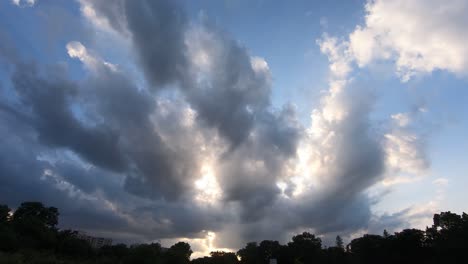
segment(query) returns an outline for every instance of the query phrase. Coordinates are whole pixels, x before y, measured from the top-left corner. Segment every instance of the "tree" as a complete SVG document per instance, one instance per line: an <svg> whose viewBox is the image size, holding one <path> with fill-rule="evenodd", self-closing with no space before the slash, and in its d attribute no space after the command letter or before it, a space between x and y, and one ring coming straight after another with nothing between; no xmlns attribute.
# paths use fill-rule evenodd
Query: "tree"
<svg viewBox="0 0 468 264"><path fill-rule="evenodd" d="M143 264L152 264L161 262L161 248L160 244L156 243L150 244L144 244L132 246L128 251L128 253L123 259L122 263L127 264L132 264L136 263ZM176 262L167 262L170 263L178 263Z"/></svg>
<svg viewBox="0 0 468 264"><path fill-rule="evenodd" d="M390 236L386 229L384 229L383 233L383 237L386 239L390 237Z"/></svg>
<svg viewBox="0 0 468 264"><path fill-rule="evenodd" d="M57 208L53 207L44 207L42 203L38 202L25 202L14 212L11 222L12 220L13 227L19 237L21 242L25 247L34 248L50 248L55 247L57 231L55 227L58 223L58 216L59 214Z"/></svg>
<svg viewBox="0 0 468 264"><path fill-rule="evenodd" d="M6 205L0 205L0 224L6 224L8 222L10 215L10 213L11 209Z"/></svg>
<svg viewBox="0 0 468 264"><path fill-rule="evenodd" d="M209 263L212 264L234 264L238 263L238 261L235 253L231 252L217 251L210 253L210 258Z"/></svg>
<svg viewBox="0 0 468 264"><path fill-rule="evenodd" d="M256 242L248 242L246 246L238 251L237 254L240 258L241 259L241 263L250 264L262 263L262 259L259 253L258 246Z"/></svg>
<svg viewBox="0 0 468 264"><path fill-rule="evenodd" d="M260 257L263 261L263 263L269 263L269 260L273 258L276 259L278 258L278 254L280 249L280 245L278 241L265 240L260 243L260 244L258 248L258 252L260 256Z"/></svg>
<svg viewBox="0 0 468 264"><path fill-rule="evenodd" d="M78 232L70 230L63 230L58 233L56 250L61 254L78 258L85 258L90 256L94 252L91 246L86 240L80 239L77 236Z"/></svg>
<svg viewBox="0 0 468 264"><path fill-rule="evenodd" d="M408 249L406 250L421 248L423 245L424 236L424 232L420 230L416 229L406 229L402 231L395 233L395 239L398 244L403 248Z"/></svg>
<svg viewBox="0 0 468 264"><path fill-rule="evenodd" d="M468 248L468 215L464 213L461 216L454 213L449 212L442 212L439 214L435 214L433 219L434 223L432 228L428 229L429 233L427 241L431 243L436 247L440 249L442 248L446 249L461 248Z"/></svg>
<svg viewBox="0 0 468 264"><path fill-rule="evenodd" d="M13 221L17 223L24 221L34 222L48 228L54 228L58 223L58 219L59 213L57 208L53 207L44 207L43 203L37 202L25 202L13 213Z"/></svg>
<svg viewBox="0 0 468 264"><path fill-rule="evenodd" d="M169 263L179 264L180 263L189 263L190 261L190 257L193 252L191 249L190 244L189 244L185 242L179 242L170 247L167 253L168 255Z"/></svg>
<svg viewBox="0 0 468 264"><path fill-rule="evenodd" d="M362 237L358 238L352 240L350 244L350 250L353 255L358 259L360 263L377 263L381 262L383 253L385 247L384 238L378 235L369 235L367 234Z"/></svg>
<svg viewBox="0 0 468 264"><path fill-rule="evenodd" d="M336 238L336 247L344 250L344 244L342 238L338 235Z"/></svg>
<svg viewBox="0 0 468 264"><path fill-rule="evenodd" d="M3 251L13 251L17 249L19 245L18 237L11 226L5 224L1 224L0 227L0 252Z"/></svg>
<svg viewBox="0 0 468 264"><path fill-rule="evenodd" d="M297 260L303 263L307 263L312 262L316 259L320 258L321 244L321 239L312 234L306 232L301 233L303 234L299 234L293 237L291 242L288 243L288 247L290 247L293 253Z"/></svg>
<svg viewBox="0 0 468 264"><path fill-rule="evenodd" d="M461 216L456 214L449 211L447 212L442 212L439 214L435 214L433 219L434 225L434 226L439 227L442 229L449 230L457 229L461 227L462 225L462 218Z"/></svg>
<svg viewBox="0 0 468 264"><path fill-rule="evenodd" d="M10 213L11 209L6 205L0 205L0 251L11 251L16 249L18 245L18 240L16 235L11 226L9 221L10 217Z"/></svg>
<svg viewBox="0 0 468 264"><path fill-rule="evenodd" d="M116 244L116 245L106 246L101 247L99 251L100 255L103 256L110 257L118 259L122 259L125 255L127 255L129 250L126 244Z"/></svg>

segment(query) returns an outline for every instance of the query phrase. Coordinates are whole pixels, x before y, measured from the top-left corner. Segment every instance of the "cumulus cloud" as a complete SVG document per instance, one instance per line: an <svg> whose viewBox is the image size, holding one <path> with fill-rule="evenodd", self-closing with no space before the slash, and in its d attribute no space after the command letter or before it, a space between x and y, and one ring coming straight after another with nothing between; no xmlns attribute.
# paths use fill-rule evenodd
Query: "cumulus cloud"
<svg viewBox="0 0 468 264"><path fill-rule="evenodd" d="M0 172L15 177L0 177L0 193L14 203L18 203L13 193L17 190L29 190L36 186L39 191L24 197L44 201L62 208L65 225L78 227L125 241L141 241L186 238L197 244L200 251L220 247L238 248L245 241L263 239L284 239L292 233L306 229L322 234L351 233L369 226L377 220L371 209L378 199L369 195L368 189L383 178L388 170L418 173L428 166L424 145L412 129L414 117L410 112L391 115L388 129L380 134L370 116L376 99L372 91L352 78L355 61L362 67L379 58L398 55L395 48L381 47L381 40L395 36L383 26L376 26L367 21L382 1L368 2L366 27L359 27L347 40L324 35L317 43L329 60L330 80L320 102L311 112L311 127L304 127L298 119L295 105L273 106L270 99L273 79L267 60L249 53L248 49L217 27L204 19L191 22L177 2L168 0L156 1L101 1L79 0L82 15L98 29L115 34L128 41L132 56L127 65L116 65L105 60L85 41L70 41L65 47L70 60L79 60L85 67L84 77L74 80L63 64L51 66L11 60L13 71L10 77L15 100L0 102L0 139L7 146L0 151ZM414 60L403 59L402 68L411 69L405 75L421 70ZM380 218L395 225L404 221L402 213ZM132 71L142 72L143 82ZM430 54L418 51L426 61ZM389 37L379 36L381 27ZM51 194L60 196L60 201L55 201ZM80 211L81 217L73 218Z"/></svg>
<svg viewBox="0 0 468 264"><path fill-rule="evenodd" d="M357 27L349 36L350 49L359 66L364 66L376 60L389 59L395 60L397 72L403 81L408 81L415 73L429 73L437 69L446 70L461 75L466 75L468 68L468 49L466 45L468 32L465 25L468 21L465 14L468 10L468 2L461 0L457 0L448 2L436 0L426 1L421 0L411 1L400 0L396 1L382 0L376 0L366 3L366 11L365 24Z"/></svg>
<svg viewBox="0 0 468 264"><path fill-rule="evenodd" d="M113 75L114 84L105 78L105 72L92 76L85 83L89 89L102 89L97 93L86 90L84 86L73 96L86 98L90 104L87 108L83 105L81 111L91 113L97 119L104 117L106 121L93 120L96 124L87 126L71 111L62 105L66 98L58 89L64 89L64 94L70 88L49 75L40 77L28 66L19 65L13 77L22 81L14 84L24 105L17 106L21 111L28 112L28 104L32 105L33 114L25 122L9 112L1 111L2 123L7 125L1 139L5 146L0 154L2 175L10 175L1 179L3 187L9 186L2 193L2 200L15 205L22 199L40 200L63 208L62 214L65 227L81 228L102 234L110 234L117 239L130 242L152 240L157 238L186 236L197 237L202 230L217 229L216 222L222 217L203 203L191 203L191 199L181 199L189 192L194 192L191 183L199 176L194 163L189 172L182 170L184 160L176 158L185 150L186 157L201 158L195 144L185 145L190 142L187 129L177 127L173 120L181 121L180 126L189 127L190 123L184 122L186 109L175 105L150 117L151 100L143 96L123 79ZM181 143L168 150L158 139L169 136ZM113 150L106 149L106 138L112 139L113 134L125 139L112 142ZM33 195L13 195L34 188ZM153 121L164 127L164 131L153 127ZM124 98L126 103L131 103L128 108L122 108ZM102 70L116 75L102 64ZM98 155L100 148L107 154L103 157ZM114 153L122 155L123 159L115 159ZM60 115L49 119L54 112ZM19 75L19 71L32 75ZM189 225L185 219L192 219ZM57 197L61 197L59 201L53 201ZM104 138L96 140L101 134ZM43 92L44 96L35 92ZM164 197L165 201L158 198Z"/></svg>
<svg viewBox="0 0 468 264"><path fill-rule="evenodd" d="M126 29L130 32L136 51L137 60L144 71L151 90L158 90L172 83L178 84L179 90L196 113L194 117L199 126L214 129L220 134L222 143L228 143L227 147L214 147L222 150L211 166L223 190L223 200L241 202L245 217L251 217L252 212L261 212L261 208L270 204L278 192L275 179L281 176L281 162L295 155L295 146L299 134L293 112L287 109L280 111L270 111L269 106L271 80L268 64L261 58L250 56L245 48L218 29L207 23L187 25L183 11L173 3L163 1L148 5L144 2L122 2L122 14L114 17L125 17ZM136 15L138 10L147 6L154 14L146 16ZM104 11L100 13L109 20L114 19ZM161 22L167 23L167 27L160 27ZM161 30L159 34L152 33ZM148 41L147 36L152 36Z"/></svg>
<svg viewBox="0 0 468 264"><path fill-rule="evenodd" d="M349 76L351 69L349 57L347 51L346 44L340 43L337 39L325 36L318 42L322 51L328 56L330 63L330 74L329 89L322 98L320 106L312 111L312 123L299 147L300 159L305 160L305 166L300 166L298 175L291 180L299 180L299 186L303 189L305 184L310 190L301 190L298 195L306 203L299 205L299 210L303 212L306 219L315 214L323 215L323 219L338 219L345 214L348 225L340 221L321 223L318 217L313 227L322 232L327 232L339 230L343 231L369 221L371 199L364 194L365 190L379 179L384 169L384 156L380 145L378 135L372 134L372 127L369 116L374 100L372 92L354 82ZM305 225L307 220L303 220Z"/></svg>
<svg viewBox="0 0 468 264"><path fill-rule="evenodd" d="M423 175L428 172L430 164L429 159L427 156L427 136L420 132L418 130L414 123L418 122L421 115L424 115L424 111L418 109L415 111L391 115L391 120L388 131L385 134L384 147L386 154L386 162L389 170L389 174L393 175L400 173L408 173L414 175ZM395 179L386 178L387 184L392 183L402 182L403 178L393 178Z"/></svg>
<svg viewBox="0 0 468 264"><path fill-rule="evenodd" d="M386 143L387 161L389 166L395 169L414 174L422 174L428 169L428 161L424 149L424 142L416 134L406 131L399 130L386 134L385 133Z"/></svg>
<svg viewBox="0 0 468 264"><path fill-rule="evenodd" d="M35 64L18 64L15 71L12 76L12 80L15 90L20 97L21 102L31 108L33 121L30 123L37 131L39 140L44 143L52 147L56 147L71 148L84 158L94 162L98 165L111 169L119 171L125 168L125 159L123 155L116 146L119 137L103 126L86 126L75 117L72 111L70 104L78 91L78 85L60 76L60 70L59 66L50 78L42 78Z"/></svg>

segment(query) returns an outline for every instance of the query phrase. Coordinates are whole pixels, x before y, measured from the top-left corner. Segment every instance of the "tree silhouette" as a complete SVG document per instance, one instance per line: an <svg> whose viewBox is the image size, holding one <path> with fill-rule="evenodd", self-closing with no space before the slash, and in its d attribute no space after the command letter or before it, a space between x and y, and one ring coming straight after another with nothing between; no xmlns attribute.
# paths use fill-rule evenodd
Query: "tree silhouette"
<svg viewBox="0 0 468 264"><path fill-rule="evenodd" d="M57 240L55 227L58 223L58 216L59 214L57 208L53 207L44 207L42 203L38 202L23 202L20 206L14 213L11 220L14 229L17 233L19 238L19 242L28 248L53 248Z"/></svg>
<svg viewBox="0 0 468 264"><path fill-rule="evenodd" d="M169 263L179 264L188 263L190 262L190 257L193 252L189 244L185 242L178 242L169 248L168 253Z"/></svg>
<svg viewBox="0 0 468 264"><path fill-rule="evenodd" d="M344 250L344 243L341 237L339 235L336 237L336 241L335 243L336 247Z"/></svg>
<svg viewBox="0 0 468 264"><path fill-rule="evenodd" d="M18 238L11 225L10 220L10 215L11 209L6 205L0 205L0 251L11 251L15 250L18 246Z"/></svg>
<svg viewBox="0 0 468 264"><path fill-rule="evenodd" d="M0 225L2 224L6 224L9 218L11 210L7 205L0 205Z"/></svg>
<svg viewBox="0 0 468 264"><path fill-rule="evenodd" d="M384 239L385 238L389 238L390 236L390 235L386 229L384 229L383 234Z"/></svg>
<svg viewBox="0 0 468 264"><path fill-rule="evenodd" d="M68 230L62 230L57 233L57 241L56 250L61 254L72 256L76 258L86 258L93 254L93 250L90 244L86 241L78 238L76 231Z"/></svg>
<svg viewBox="0 0 468 264"><path fill-rule="evenodd" d="M211 252L210 256L191 260L192 249L188 243L178 242L166 250L157 243L135 245L130 247L122 244L93 249L87 241L79 239L76 231L57 229L59 212L55 207L46 207L40 202L25 202L12 214L8 206L0 204L0 264L7 263L94 264L131 264L135 263L150 264L235 264L239 263L256 264L268 264L271 259L276 259L278 264L355 264L380 263L384 264L405 263L425 263L429 264L448 263L468 263L467 253L468 245L468 214L459 215L448 211L434 215L432 226L427 227L424 231L416 229L407 229L391 234L384 229L383 235L366 234L351 241L344 251L344 242L340 235L336 237L335 246L323 248L321 239L313 234L306 232L293 236L291 241L284 246L277 241L265 240L259 243L250 242L236 253L220 251Z"/></svg>
<svg viewBox="0 0 468 264"><path fill-rule="evenodd" d="M160 263L162 258L161 246L157 243L153 243L151 244L144 244L132 246L128 251L128 253L123 259L122 264L131 264L135 263L148 264ZM176 263L178 262L173 262Z"/></svg>
<svg viewBox="0 0 468 264"><path fill-rule="evenodd" d="M258 246L256 242L248 242L246 246L238 251L237 254L240 258L242 263L248 264L261 263L263 262L262 258L259 253Z"/></svg>
<svg viewBox="0 0 468 264"><path fill-rule="evenodd" d="M320 258L321 243L322 243L321 239L312 234L306 232L302 232L304 233L293 236L292 241L288 243L288 247L290 247L292 252L295 256L295 260L299 261L302 263L309 263L316 259Z"/></svg>
<svg viewBox="0 0 468 264"><path fill-rule="evenodd" d="M13 223L29 222L33 222L36 224L41 225L47 228L54 228L58 223L58 215L59 217L58 209L54 207L44 207L42 203L38 202L25 202L14 212L13 219Z"/></svg>

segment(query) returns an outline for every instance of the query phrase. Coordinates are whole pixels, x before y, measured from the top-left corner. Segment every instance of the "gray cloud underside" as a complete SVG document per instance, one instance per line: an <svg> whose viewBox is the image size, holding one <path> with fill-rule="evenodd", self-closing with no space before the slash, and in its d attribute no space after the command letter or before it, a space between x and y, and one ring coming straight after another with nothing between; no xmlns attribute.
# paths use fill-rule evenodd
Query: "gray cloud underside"
<svg viewBox="0 0 468 264"><path fill-rule="evenodd" d="M16 205L23 200L40 200L60 208L63 216L63 225L112 234L123 240L147 240L168 237L198 237L203 230L221 231L218 239L225 238L225 246L237 247L246 240L263 239L282 239L287 232L301 228L313 228L319 233L349 232L366 226L371 217L370 207L373 201L363 192L382 175L384 157L378 139L373 135L368 116L373 99L355 100L362 97L358 87L348 93L352 111L347 120L332 127L342 138L331 151L337 156L334 169L326 176L324 188L313 190L299 200L283 198L277 186L277 180L287 181L288 164L296 159L296 152L307 132L297 121L292 105L275 110L270 104L271 86L269 73L255 69L246 48L209 23L194 24L190 22L182 9L173 1L149 1L94 1L88 3L122 35L130 37L139 68L144 74L149 89L138 87L124 70L114 71L102 63L83 81L71 81L66 70L60 66L48 67L6 59L14 70L11 75L11 89L17 96L15 103L0 100L0 201ZM205 159L202 144L221 145L222 150L215 159L219 184L223 194L220 205L206 206L194 202L194 181L200 177L199 171ZM210 35L209 39L198 36L197 40L211 53L211 69L200 82L190 56L187 38L194 28ZM195 124L188 126L184 124L186 108L195 110ZM180 99L166 101L160 93L172 89L180 95ZM252 171L252 164L261 164L261 168Z"/></svg>

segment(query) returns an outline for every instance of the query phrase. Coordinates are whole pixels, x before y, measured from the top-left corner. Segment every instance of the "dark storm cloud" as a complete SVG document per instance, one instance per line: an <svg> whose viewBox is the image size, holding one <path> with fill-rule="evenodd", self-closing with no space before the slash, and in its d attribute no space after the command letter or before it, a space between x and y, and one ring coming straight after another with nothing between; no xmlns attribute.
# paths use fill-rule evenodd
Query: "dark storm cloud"
<svg viewBox="0 0 468 264"><path fill-rule="evenodd" d="M14 62L18 60L18 55L16 50L14 47L14 43L10 37L6 32L7 32L5 26L6 25L0 25L0 62L5 63L5 62L9 63Z"/></svg>
<svg viewBox="0 0 468 264"><path fill-rule="evenodd" d="M91 6L108 21L109 25L121 33L130 33L134 45L136 50L136 54L147 79L153 89L159 89L163 86L169 84L179 81L186 74L187 64L184 52L184 36L187 24L187 19L183 10L177 5L176 1L158 1L144 0L140 1L122 0L115 1L85 1Z"/></svg>
<svg viewBox="0 0 468 264"><path fill-rule="evenodd" d="M208 39L202 35L205 33L193 33L194 37L189 40L200 42L196 43L204 48L202 52L208 52L211 66L205 81L197 82L193 81L186 94L188 100L197 111L200 120L210 126L215 127L231 142L232 146L236 147L246 139L257 121L266 110L270 103L271 86L269 72L256 71L253 67L251 59L246 49L224 33L210 26L205 26L203 30L212 36Z"/></svg>
<svg viewBox="0 0 468 264"><path fill-rule="evenodd" d="M127 29L130 33L142 68L150 84L158 86L171 82L178 81L182 92L197 114L197 120L203 125L216 128L231 143L231 152L223 154L222 169L219 173L226 199L241 202L246 218L259 218L263 207L269 206L275 199L278 194L276 179L281 176L282 165L290 156L294 156L296 146L300 133L297 126L293 126L282 116L277 116L269 111L271 88L268 68L254 68L254 64L246 49L221 31L208 24L198 25L198 29L190 28L186 25L183 11L170 1L147 2L143 1L128 1L121 5L124 9L120 15L110 14L103 9L104 5L94 7L112 23L116 17L127 22ZM190 53L191 49L190 44L204 49L196 52L207 52L211 67L204 75L202 81L198 81L189 63L194 63ZM149 178L129 178L127 187L131 190L135 188L142 193L153 192L151 187L144 184ZM264 172L248 170L252 161L265 164ZM248 139L251 132L256 133L255 138Z"/></svg>
<svg viewBox="0 0 468 264"><path fill-rule="evenodd" d="M170 200L179 199L191 186L194 170L193 157L184 152L174 151L163 142L151 121L150 116L155 110L155 105L150 96L139 90L123 75L110 69L102 63L96 69L97 73L93 75L81 86L65 79L66 73L55 67L56 72L41 75L33 64L18 64L12 77L13 86L23 104L24 110L32 112L28 122L37 131L39 140L50 147L72 150L95 166L126 174L125 186L129 191L138 195L157 199L163 197ZM89 116L94 125L86 125L77 118L72 110L72 105L81 102L80 115ZM19 116L21 112L15 111L4 104L4 110ZM170 123L162 124L159 126L170 126Z"/></svg>
<svg viewBox="0 0 468 264"><path fill-rule="evenodd" d="M252 135L245 143L233 151L227 154L220 162L221 166L219 173L219 179L223 187L225 194L225 199L229 201L237 201L241 203L241 218L245 221L254 221L263 217L266 210L274 204L280 192L276 184L278 180L286 174L285 170L288 164L289 159L294 157L301 129L295 117L294 111L289 106L276 113L265 113L259 117Z"/></svg>
<svg viewBox="0 0 468 264"><path fill-rule="evenodd" d="M12 82L19 104L14 106L0 99L0 124L11 128L2 131L1 143L12 142L0 150L0 193L7 202L20 203L13 194L20 193L22 198L41 200L63 209L64 224L96 231L114 233L117 237L145 240L186 236L199 236L203 230L221 231L220 237L232 242L227 246L238 247L247 240L283 239L286 233L304 228L314 228L318 233L348 232L365 227L371 219L371 206L374 201L364 193L382 175L384 158L378 136L374 135L369 119L373 98L367 97L368 91L352 88L348 90L342 103L348 111L348 118L339 122L331 122L324 128L336 137L331 145L322 144L325 138L311 139L297 119L294 108L291 104L275 110L271 105L271 77L266 61L250 56L246 48L209 23L190 23L183 10L173 1L80 1L89 5L117 31L131 40L139 66L150 88L137 86L130 74L121 67L111 67L99 58L94 58L87 76L78 82L68 80L68 74L59 68L43 72L32 64L12 63L14 70ZM294 165L301 144L310 145L313 152L321 157L322 171L315 171L319 184L296 198L290 198L296 187L292 181ZM220 205L199 205L195 200L194 182L201 177L200 169L208 157L212 163L222 192ZM162 94L162 89L172 89L178 99L167 99ZM290 185L283 196L277 185L280 180ZM333 156L333 162L326 165L322 157Z"/></svg>
<svg viewBox="0 0 468 264"><path fill-rule="evenodd" d="M133 218L141 213L134 209L135 205L152 204L151 200L179 200L192 188L194 178L198 172L196 161L198 152L190 143L189 134L179 134L183 112L171 108L168 113L159 109L153 97L136 87L122 72L114 70L98 60L94 71L82 84L67 80L67 74L60 66L41 71L33 64L17 64L11 78L12 87L16 93L19 104L14 106L2 101L1 123L10 128L22 126L29 141L18 145L18 149L30 144L30 155L11 157L18 164L27 166L20 171L13 172L6 155L8 148L2 153L1 180L9 188L2 193L6 196L2 201L15 205L22 199L39 200L63 208L63 226L106 232L114 231L117 236L125 237L124 233L132 233L132 239L147 240L178 235L196 234L203 230L215 228L211 219L215 213L192 204L184 204L187 200L179 202L158 202L158 214L149 214L145 220ZM117 213L106 207L102 199L108 199L119 207L126 208L124 213ZM158 133L164 129L171 137L171 147L164 142ZM13 199L15 193L28 192L33 187L37 188L34 195L20 195ZM65 155L68 149L80 156L72 159ZM170 226L159 225L163 216L171 222ZM125 153L123 160L115 159L114 153ZM19 141L24 140L24 135L15 131ZM113 161L118 161L123 167L113 166ZM184 222L188 218L192 219L192 226ZM1 137L6 142L12 141L10 137ZM172 141L182 143L176 147ZM60 157L54 159L56 150ZM85 159L84 165L78 157ZM105 155L102 159L100 150ZM128 194L125 190L137 195ZM146 200L137 197L150 198Z"/></svg>
<svg viewBox="0 0 468 264"><path fill-rule="evenodd" d="M189 29L184 11L177 5L176 1L126 1L115 3L122 8L110 12L107 8L110 2L103 1L99 4L89 2L99 13L106 17L110 25L120 25L126 22L126 28L115 27L122 32L128 30L131 35L136 54L146 78L149 82L152 89L159 89L167 85L176 83L181 87L189 102L197 111L199 120L210 126L215 127L235 146L241 143L247 136L252 128L257 111L262 111L269 105L270 87L268 78L256 72L252 67L250 57L246 49L216 28L208 26L204 29L213 34L214 39L206 40L202 38L186 39ZM192 45L191 41L198 41L210 53L215 50L220 50L211 55L213 69L206 82L198 83L190 68L190 61L187 45Z"/></svg>
<svg viewBox="0 0 468 264"><path fill-rule="evenodd" d="M39 143L29 127L19 124L14 120L7 120L4 115L0 115L0 121L2 125L0 129L0 135L2 147L0 150L0 201L14 207L18 206L22 201L41 201L48 205L59 207L62 216L61 220L66 223L80 223L77 225L70 225L74 227L82 227L81 221L96 222L100 219L109 224L108 227L113 229L125 226L125 221L114 215L104 208L98 207L94 204L72 197L66 190L59 188L54 184L54 180L47 178L45 173L54 169L54 165L47 161L37 159L40 155L47 152L48 148ZM79 181L86 171L74 164L61 164L59 171L64 172L74 170L82 170L78 177L74 178Z"/></svg>
<svg viewBox="0 0 468 264"><path fill-rule="evenodd" d="M104 127L97 126L93 127L86 127L75 118L70 107L71 100L77 94L77 86L73 83L56 75L49 79L41 78L34 65L21 63L17 65L12 77L12 83L22 102L32 112L33 120L31 124L37 129L39 140L45 144L55 147L69 148L75 151L84 158L98 165L117 171L121 171L126 168L125 158L118 148L117 143L119 139L116 134ZM55 70L61 71L57 67Z"/></svg>
<svg viewBox="0 0 468 264"><path fill-rule="evenodd" d="M102 63L97 66L96 71L84 85L91 110L91 114L99 119L104 120L105 124L120 135L119 145L121 150L125 153L129 163L129 168L126 172L127 176L125 183L126 189L137 195L158 199L163 198L171 200L177 199L184 195L187 190L191 188L191 184L196 171L194 157L185 152L180 152L169 146L170 142L164 142L157 129L170 127L179 122L181 116L176 116L171 120L165 120L155 124L151 120L151 115L156 115L160 111L151 95L144 91L140 91L122 72L114 71ZM173 135L177 137L177 132Z"/></svg>
<svg viewBox="0 0 468 264"><path fill-rule="evenodd" d="M131 33L141 64L147 78L156 89L161 85L169 84L180 79L185 73L186 67L186 62L184 54L184 37L186 22L186 18L184 12L176 5L175 1L153 1L149 0L141 1L130 1L126 0L124 5L128 28Z"/></svg>
<svg viewBox="0 0 468 264"><path fill-rule="evenodd" d="M271 85L268 69L254 69L248 51L221 31L209 25L200 25L200 32L190 32L185 20L184 12L171 1L128 1L118 6L124 8L110 14L101 4L93 7L106 17L111 25L121 25L124 20L127 24L127 29L131 35L142 68L149 83L155 88L175 81L181 86L181 90L190 104L196 111L196 117L201 125L215 128L231 143L231 149L238 147L245 149L236 153L225 153L223 169L220 177L230 180L223 188L228 200L240 201L248 207L246 217L252 212L261 212L261 208L270 204L278 193L275 181L280 175L280 164L290 156L294 156L295 145L299 135L297 128L289 125L268 110ZM181 193L175 187L191 179L193 166L183 166L193 158L185 157L182 162L177 163L177 171L181 171L186 176L179 176L177 181L166 185L161 179L171 179L171 176L165 178L161 175L154 175L156 170L162 174L172 167L160 167L147 155L135 158L146 177L128 177L126 183L127 190L144 195L155 194L155 186L165 186L161 190L169 190L168 194ZM201 46L208 51L212 66L204 81L198 83L189 64L189 49L186 45L192 44ZM252 171L248 172L237 169L248 166L246 156L267 163L263 178ZM151 147L152 156L163 160L168 154L177 159L178 153L154 153L159 146ZM247 140L248 135L255 129L256 139ZM206 39L204 33L210 34L213 38ZM186 34L191 34L192 39L185 39ZM146 151L140 151L134 155L140 155ZM246 145L255 145L251 149ZM155 140L145 142L159 142ZM121 19L118 23L114 20ZM121 31L125 29L115 28ZM245 147L239 146L244 143Z"/></svg>
<svg viewBox="0 0 468 264"><path fill-rule="evenodd" d="M0 112L0 135L2 146L0 150L0 201L14 207L24 201L35 200L60 208L60 227L87 230L95 234L110 235L118 241L134 242L158 239L163 237L186 236L196 236L202 230L217 228L213 223L219 222L227 215L215 212L211 209L201 208L185 202L152 202L130 194L123 189L121 183L125 175L117 174L92 166L88 163L72 156L63 151L56 151L38 141L34 131L30 126L25 126L23 121L11 117L10 113ZM186 219L192 219L188 224ZM147 204L146 208L141 206ZM108 206L113 203L113 207Z"/></svg>

